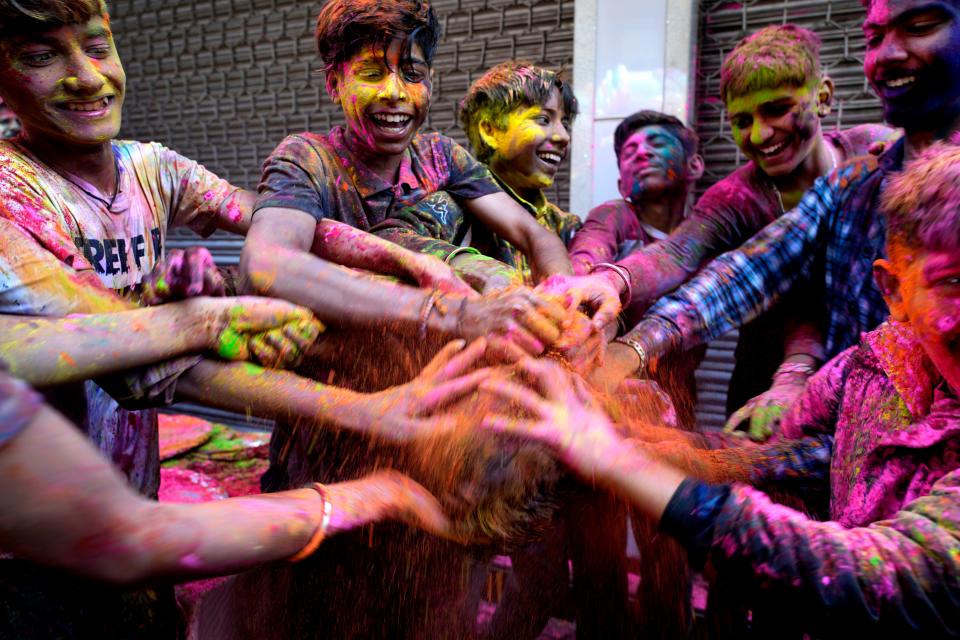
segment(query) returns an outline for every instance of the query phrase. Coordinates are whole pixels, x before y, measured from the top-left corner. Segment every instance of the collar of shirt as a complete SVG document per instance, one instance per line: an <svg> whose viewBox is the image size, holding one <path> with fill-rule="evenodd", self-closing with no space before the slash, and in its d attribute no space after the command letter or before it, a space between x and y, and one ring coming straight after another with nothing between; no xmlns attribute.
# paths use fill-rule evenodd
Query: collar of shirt
<svg viewBox="0 0 960 640"><path fill-rule="evenodd" d="M515 201L517 202L538 219L545 218L550 212L550 204L541 190L537 191L533 202L528 201L522 197L508 184L491 169L490 171L498 185Z"/></svg>
<svg viewBox="0 0 960 640"><path fill-rule="evenodd" d="M884 173L895 172L902 171L905 157L905 136L901 136L898 140L882 153L878 160L878 164Z"/></svg>
<svg viewBox="0 0 960 640"><path fill-rule="evenodd" d="M927 356L911 328L906 324L889 320L874 331L864 334L863 341L872 351L889 379L915 419L920 419L928 414L934 401L935 391L943 381L941 376Z"/></svg>
<svg viewBox="0 0 960 640"><path fill-rule="evenodd" d="M74 174L65 172L62 173L44 162L30 151L19 138L10 141L19 153L30 162L34 164L49 180L66 182L77 188L88 202L97 201L105 211L116 215L126 213L130 207L130 172L125 168L123 152L118 144L112 143L117 176L116 194L106 194L94 185ZM108 209L107 203L111 205Z"/></svg>
<svg viewBox="0 0 960 640"><path fill-rule="evenodd" d="M334 150L349 174L361 198L365 199L387 190L393 191L396 186L408 193L418 188L421 184L412 168L412 155L410 147L404 150L399 167L397 185L394 185L387 181L367 167L365 163L357 158L350 150L345 140L345 130L340 125L331 130L328 139Z"/></svg>

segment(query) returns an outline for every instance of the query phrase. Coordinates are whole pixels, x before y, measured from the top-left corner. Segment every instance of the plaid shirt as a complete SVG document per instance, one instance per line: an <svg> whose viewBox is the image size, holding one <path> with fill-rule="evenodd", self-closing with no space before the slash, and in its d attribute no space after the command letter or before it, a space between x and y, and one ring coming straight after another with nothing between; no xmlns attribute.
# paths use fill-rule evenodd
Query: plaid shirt
<svg viewBox="0 0 960 640"><path fill-rule="evenodd" d="M712 340L760 315L797 284L811 282L814 295L824 300L825 353L829 359L856 343L861 333L877 327L889 312L872 278L872 262L884 254L885 222L878 210L878 198L887 175L902 170L905 144L901 138L878 159L871 156L855 159L818 180L797 207L772 223L737 250L719 256L696 277L655 305L629 335L647 344L652 357L676 347L689 348Z"/></svg>

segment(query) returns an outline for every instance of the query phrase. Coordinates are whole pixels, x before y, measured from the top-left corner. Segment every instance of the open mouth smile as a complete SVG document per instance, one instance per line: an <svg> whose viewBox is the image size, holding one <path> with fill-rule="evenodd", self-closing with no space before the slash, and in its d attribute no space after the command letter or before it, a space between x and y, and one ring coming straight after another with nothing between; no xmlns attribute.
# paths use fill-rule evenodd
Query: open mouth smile
<svg viewBox="0 0 960 640"><path fill-rule="evenodd" d="M761 148L757 148L757 151L760 156L766 159L772 158L782 152L788 145L788 141L785 140L772 146Z"/></svg>
<svg viewBox="0 0 960 640"><path fill-rule="evenodd" d="M904 76L904 77L889 79L881 81L881 83L885 88L896 89L910 85L915 82L917 76Z"/></svg>
<svg viewBox="0 0 960 640"><path fill-rule="evenodd" d="M551 151L537 151L537 156L540 160L549 165L555 167L559 166L563 159L563 157L560 153Z"/></svg>
<svg viewBox="0 0 960 640"><path fill-rule="evenodd" d="M104 115L114 100L114 96L105 96L100 98L91 100L72 100L60 103L56 105L58 109L87 116L97 116Z"/></svg>
<svg viewBox="0 0 960 640"><path fill-rule="evenodd" d="M407 129L413 120L413 116L409 114L397 113L375 113L370 115L370 119L378 128L387 133L394 135L403 134Z"/></svg>

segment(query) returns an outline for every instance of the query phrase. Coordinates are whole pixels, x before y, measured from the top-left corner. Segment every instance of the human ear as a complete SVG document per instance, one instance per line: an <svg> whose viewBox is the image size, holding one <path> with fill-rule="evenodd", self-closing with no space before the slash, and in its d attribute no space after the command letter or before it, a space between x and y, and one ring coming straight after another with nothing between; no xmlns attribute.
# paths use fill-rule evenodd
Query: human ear
<svg viewBox="0 0 960 640"><path fill-rule="evenodd" d="M818 104L817 111L819 116L823 117L830 115L832 99L834 93L835 87L833 80L828 76L824 76L820 81L817 92L817 98Z"/></svg>
<svg viewBox="0 0 960 640"><path fill-rule="evenodd" d="M500 142L498 135L499 130L490 120L485 117L481 117L478 124L478 131L481 139L488 148L495 152L499 150Z"/></svg>
<svg viewBox="0 0 960 640"><path fill-rule="evenodd" d="M338 104L340 103L339 90L340 79L338 75L335 71L331 70L326 72L325 82L326 90L333 103Z"/></svg>
<svg viewBox="0 0 960 640"><path fill-rule="evenodd" d="M693 153L687 160L687 177L689 181L694 182L698 180L702 177L705 170L705 164L702 156L698 153Z"/></svg>
<svg viewBox="0 0 960 640"><path fill-rule="evenodd" d="M909 320L904 309L900 282L892 263L886 259L879 259L874 262L873 269L874 279L890 311L890 316L894 320L903 322Z"/></svg>

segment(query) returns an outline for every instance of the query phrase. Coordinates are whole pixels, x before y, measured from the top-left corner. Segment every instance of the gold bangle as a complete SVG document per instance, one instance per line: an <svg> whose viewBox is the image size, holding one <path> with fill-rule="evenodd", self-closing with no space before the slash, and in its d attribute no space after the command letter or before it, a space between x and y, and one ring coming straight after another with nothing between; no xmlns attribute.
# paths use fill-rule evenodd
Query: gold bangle
<svg viewBox="0 0 960 640"><path fill-rule="evenodd" d="M647 354L642 344L635 340L626 336L622 336L615 339L614 341L631 347L637 354L640 360L640 364L635 371L645 371L647 364Z"/></svg>
<svg viewBox="0 0 960 640"><path fill-rule="evenodd" d="M322 501L322 515L316 529L308 542L297 552L288 558L288 561L292 563L298 562L308 557L314 553L322 542L324 538L331 519L332 511L332 506L326 496L326 487L322 484L318 482L308 486L319 494Z"/></svg>

